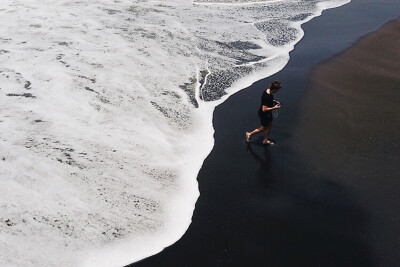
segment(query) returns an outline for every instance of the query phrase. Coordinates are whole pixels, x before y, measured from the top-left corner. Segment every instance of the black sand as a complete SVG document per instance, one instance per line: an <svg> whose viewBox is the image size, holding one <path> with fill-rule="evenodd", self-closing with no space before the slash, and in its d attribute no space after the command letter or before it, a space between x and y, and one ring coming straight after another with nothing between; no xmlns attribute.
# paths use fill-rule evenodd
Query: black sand
<svg viewBox="0 0 400 267"><path fill-rule="evenodd" d="M398 33L387 39L378 36L394 25L390 25L377 33L364 38L349 50L315 67L319 63L346 49L359 38L399 15L400 5L397 0L383 1L354 0L349 5L325 12L322 16L304 25L305 37L296 47L286 68L273 77L284 82L284 89L275 96L285 104L275 121L271 136L278 144L266 148L261 145L262 136L255 137L251 146L245 145L244 132L258 127L257 111L261 93L269 79L258 82L249 88L234 95L216 109L214 116L216 146L204 163L198 178L201 195L194 211L193 222L184 236L175 244L156 255L135 264L133 266L400 266L399 246L400 192L398 180L400 176L399 148L399 72L394 71L400 61L387 51L398 38ZM376 60L377 52L384 60Z"/></svg>

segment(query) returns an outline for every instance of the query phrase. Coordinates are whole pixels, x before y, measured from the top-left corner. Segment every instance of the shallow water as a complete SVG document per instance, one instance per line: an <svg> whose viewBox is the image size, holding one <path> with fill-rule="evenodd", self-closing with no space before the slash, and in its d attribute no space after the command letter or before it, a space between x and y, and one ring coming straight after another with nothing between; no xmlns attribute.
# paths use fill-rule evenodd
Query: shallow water
<svg viewBox="0 0 400 267"><path fill-rule="evenodd" d="M230 95L257 80L279 71L289 60L289 53L304 34L299 26L328 8L339 6L350 1L234 1L98 1L19 1L5 0L0 11L2 21L0 28L0 175L0 235L1 265L122 265L153 254L177 240L187 230L198 194L196 177L204 159L213 147L212 110Z"/></svg>

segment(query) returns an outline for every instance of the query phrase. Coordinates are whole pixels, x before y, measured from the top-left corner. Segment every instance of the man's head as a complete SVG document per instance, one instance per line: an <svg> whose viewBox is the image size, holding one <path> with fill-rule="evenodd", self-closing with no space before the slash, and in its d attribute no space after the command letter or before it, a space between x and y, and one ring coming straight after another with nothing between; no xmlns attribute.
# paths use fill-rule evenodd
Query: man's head
<svg viewBox="0 0 400 267"><path fill-rule="evenodd" d="M280 82L276 80L275 80L271 82L270 87L271 92L276 93L274 92L278 92L281 88L282 86Z"/></svg>

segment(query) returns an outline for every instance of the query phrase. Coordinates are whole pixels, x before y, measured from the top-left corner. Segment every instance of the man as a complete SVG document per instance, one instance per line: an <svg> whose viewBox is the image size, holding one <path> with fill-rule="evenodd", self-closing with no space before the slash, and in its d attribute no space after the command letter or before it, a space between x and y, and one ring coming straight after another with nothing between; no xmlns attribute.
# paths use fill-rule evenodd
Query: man
<svg viewBox="0 0 400 267"><path fill-rule="evenodd" d="M270 87L264 91L261 97L261 103L260 107L258 111L258 115L260 119L261 126L250 133L246 131L246 141L250 143L250 138L255 134L265 131L265 137L262 144L268 145L272 145L275 143L269 139L269 135L272 127L272 123L273 117L272 110L281 108L281 105L279 101L274 100L273 94L277 93L282 87L281 83L275 80L275 81L271 82Z"/></svg>

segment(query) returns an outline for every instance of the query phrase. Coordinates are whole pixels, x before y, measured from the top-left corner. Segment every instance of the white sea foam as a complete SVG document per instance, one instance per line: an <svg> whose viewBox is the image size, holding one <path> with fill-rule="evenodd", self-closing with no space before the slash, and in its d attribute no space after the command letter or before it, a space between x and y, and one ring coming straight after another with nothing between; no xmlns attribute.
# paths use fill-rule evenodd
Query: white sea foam
<svg viewBox="0 0 400 267"><path fill-rule="evenodd" d="M3 0L0 15L0 252L0 266L117 266L133 262L156 253L179 239L189 226L198 192L196 177L203 161L213 147L212 113L215 107L230 95L255 81L273 74L283 68L289 59L289 53L304 34L299 26L328 8L340 6L350 0L270 0L262 1L240 0L196 1L102 0L69 1L63 0Z"/></svg>

